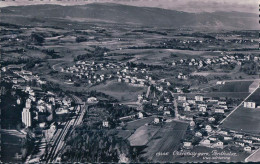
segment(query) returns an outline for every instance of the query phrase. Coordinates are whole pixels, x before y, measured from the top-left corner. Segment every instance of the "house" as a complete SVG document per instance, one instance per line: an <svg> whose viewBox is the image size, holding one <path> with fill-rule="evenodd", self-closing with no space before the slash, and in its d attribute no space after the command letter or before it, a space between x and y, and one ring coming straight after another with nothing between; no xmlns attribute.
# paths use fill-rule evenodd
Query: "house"
<svg viewBox="0 0 260 164"><path fill-rule="evenodd" d="M210 125L206 125L205 128L205 129L207 132L211 132L212 130L211 126Z"/></svg>
<svg viewBox="0 0 260 164"><path fill-rule="evenodd" d="M256 103L255 102L251 102L247 101L249 102L244 102L244 107L247 108L256 108Z"/></svg>
<svg viewBox="0 0 260 164"><path fill-rule="evenodd" d="M226 140L231 140L234 139L230 136L224 136L224 140L228 141Z"/></svg>
<svg viewBox="0 0 260 164"><path fill-rule="evenodd" d="M39 127L41 128L45 128L46 127L46 123L44 121L43 123L39 123Z"/></svg>
<svg viewBox="0 0 260 164"><path fill-rule="evenodd" d="M214 117L210 117L209 119L208 117L208 121L213 122L215 121L215 118Z"/></svg>
<svg viewBox="0 0 260 164"><path fill-rule="evenodd" d="M182 106L185 107L189 105L189 103L185 102L183 102Z"/></svg>
<svg viewBox="0 0 260 164"><path fill-rule="evenodd" d="M138 113L138 118L142 119L144 116L145 115L141 112Z"/></svg>
<svg viewBox="0 0 260 164"><path fill-rule="evenodd" d="M98 103L98 99L94 97L91 97L87 99L87 102L93 104L94 103Z"/></svg>
<svg viewBox="0 0 260 164"><path fill-rule="evenodd" d="M186 101L186 96L180 96L182 95L178 96L178 101Z"/></svg>
<svg viewBox="0 0 260 164"><path fill-rule="evenodd" d="M201 132L196 132L195 135L197 137L202 137L202 136Z"/></svg>
<svg viewBox="0 0 260 164"><path fill-rule="evenodd" d="M206 112L207 110L207 108L203 106L201 106L200 108L199 106L199 111L202 112Z"/></svg>
<svg viewBox="0 0 260 164"><path fill-rule="evenodd" d="M183 143L183 147L187 148L191 148L192 147L192 143L189 141L184 141Z"/></svg>
<svg viewBox="0 0 260 164"><path fill-rule="evenodd" d="M211 142L210 144L210 140L206 139L204 141L203 139L200 143L201 145L206 146L210 146Z"/></svg>
<svg viewBox="0 0 260 164"><path fill-rule="evenodd" d="M61 108L57 108L55 111L56 114L65 114L69 113L68 109L67 108L59 107Z"/></svg>
<svg viewBox="0 0 260 164"><path fill-rule="evenodd" d="M213 136L212 136L208 138L210 141L216 141L217 139L217 137Z"/></svg>
<svg viewBox="0 0 260 164"><path fill-rule="evenodd" d="M161 122L163 120L160 118L154 118L154 123L156 124Z"/></svg>
<svg viewBox="0 0 260 164"><path fill-rule="evenodd" d="M20 105L21 103L21 98L18 98L17 100L17 104Z"/></svg>
<svg viewBox="0 0 260 164"><path fill-rule="evenodd" d="M234 137L237 138L242 139L243 137L243 135L241 134L235 134Z"/></svg>
<svg viewBox="0 0 260 164"><path fill-rule="evenodd" d="M248 147L244 147L244 151L249 152L251 152L252 148L251 150L251 147L247 146Z"/></svg>
<svg viewBox="0 0 260 164"><path fill-rule="evenodd" d="M195 99L190 99L186 101L190 104L196 104L196 103Z"/></svg>
<svg viewBox="0 0 260 164"><path fill-rule="evenodd" d="M212 145L212 147L224 149L223 148L224 145L222 141L218 141L218 142Z"/></svg>
<svg viewBox="0 0 260 164"><path fill-rule="evenodd" d="M250 144L254 143L253 142L252 140L244 139L243 142Z"/></svg>
<svg viewBox="0 0 260 164"><path fill-rule="evenodd" d="M221 131L220 131L217 133L224 135L228 135L228 132L223 130Z"/></svg>
<svg viewBox="0 0 260 164"><path fill-rule="evenodd" d="M103 121L102 125L104 126L102 127L109 127L109 122L107 121Z"/></svg>
<svg viewBox="0 0 260 164"><path fill-rule="evenodd" d="M172 113L168 110L166 111L164 111L164 115L170 115Z"/></svg>
<svg viewBox="0 0 260 164"><path fill-rule="evenodd" d="M233 142L237 145L244 147L245 145L245 143L238 141Z"/></svg>
<svg viewBox="0 0 260 164"><path fill-rule="evenodd" d="M193 127L195 126L195 122L194 121L190 121L190 126Z"/></svg>
<svg viewBox="0 0 260 164"><path fill-rule="evenodd" d="M201 95L196 95L195 97L195 101L203 101L204 97Z"/></svg>
<svg viewBox="0 0 260 164"><path fill-rule="evenodd" d="M224 114L225 113L224 109L218 108L216 108L215 110L215 114L216 113Z"/></svg>
<svg viewBox="0 0 260 164"><path fill-rule="evenodd" d="M186 106L184 109L184 111L191 111L190 108L191 110L190 106Z"/></svg>

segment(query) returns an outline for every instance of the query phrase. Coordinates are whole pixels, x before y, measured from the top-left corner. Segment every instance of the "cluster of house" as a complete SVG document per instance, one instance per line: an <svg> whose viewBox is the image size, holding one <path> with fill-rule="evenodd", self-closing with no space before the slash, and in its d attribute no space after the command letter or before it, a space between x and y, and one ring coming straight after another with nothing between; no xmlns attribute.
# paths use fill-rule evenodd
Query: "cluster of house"
<svg viewBox="0 0 260 164"><path fill-rule="evenodd" d="M133 68L130 68L127 66L124 67L120 69L122 70L117 71L117 74L118 82L124 82L134 86L144 86L149 84L150 83L155 83L155 81L151 79L153 78L151 77L146 74L147 73L146 69L138 69L137 67ZM142 75L139 78L135 75L139 73Z"/></svg>
<svg viewBox="0 0 260 164"><path fill-rule="evenodd" d="M193 98L187 98L187 96L183 95L179 95L178 98L178 105L179 109L184 111L186 112L190 112L192 111L197 112L195 111L202 112L208 112L214 114L225 114L225 113L230 111L230 108L227 103L225 99L226 98L219 99L221 98L212 98L207 97L207 98L202 95L197 95Z"/></svg>
<svg viewBox="0 0 260 164"><path fill-rule="evenodd" d="M260 141L260 136L249 135L240 133L239 132L217 129L219 130L213 130L211 126L207 125L205 128L207 132L207 134L206 135L201 133L202 132L195 132L194 138L200 139L198 145L213 148L218 148L222 149L226 147L235 146L238 150L242 150L249 153L253 150L259 147ZM192 149L194 145L192 141L186 140L183 143L183 147L187 149Z"/></svg>
<svg viewBox="0 0 260 164"><path fill-rule="evenodd" d="M31 79L35 79L39 84L45 84L45 82L40 79L37 75L33 75L33 73L29 71L21 70L17 70L10 69L10 73L6 75L4 80L13 84L13 88L17 90L21 90L23 92L29 94L25 101L25 105L22 111L22 123L26 126L24 127L38 126L42 128L46 128L49 123L53 122L53 117L54 113L57 115L67 113L74 108L70 106L72 101L69 97L59 97L54 93L49 91L45 92L39 87L33 87L26 83L28 76L30 80ZM17 105L22 105L23 98L18 96L16 101ZM21 78L16 78L19 76ZM24 79L24 81L19 79Z"/></svg>
<svg viewBox="0 0 260 164"><path fill-rule="evenodd" d="M26 101L26 105L23 109L22 116L22 121L26 127L28 127L32 126L32 122L34 121L42 128L46 128L47 124L46 125L47 121L49 123L53 121L53 117L54 113L58 115L69 113L69 111L74 109L71 105L72 100L70 98L66 97L61 98L61 97L56 96L54 93L50 92L45 93L43 92L34 91L31 87L27 86L24 90L22 90L30 95ZM17 98L17 105L21 104L21 98Z"/></svg>
<svg viewBox="0 0 260 164"><path fill-rule="evenodd" d="M46 81L42 80L38 75L33 75L31 71L27 71L22 69L21 70L13 69L15 70L11 69L10 69L13 73L13 75L11 76L5 76L4 79L5 80L13 83L14 85L15 86L19 86L16 84L27 83L25 82L30 82L34 81L40 85L46 84ZM2 70L4 72L5 72L9 69L5 67L3 67Z"/></svg>
<svg viewBox="0 0 260 164"><path fill-rule="evenodd" d="M113 77L112 74L104 74L100 72L105 71L107 71L106 70L118 68L118 66L112 63L106 64L102 63L98 64L94 62L90 63L90 62L81 61L77 61L76 64L70 67L63 68L62 67L61 72L69 73L73 74L80 79L85 80L89 84L97 84L103 82L108 79L110 79ZM98 73L99 72L101 73ZM71 82L71 79L70 80Z"/></svg>
<svg viewBox="0 0 260 164"><path fill-rule="evenodd" d="M178 107L179 111L183 110L182 114L179 115L179 118L188 121L191 129L194 133L193 138L189 140L185 140L182 147L192 149L194 140L199 140L199 145L214 148L223 148L226 146L236 146L242 149L247 152L251 152L251 150L259 145L260 137L250 135L246 134L238 133L234 131L221 130L218 126L218 122L217 117L219 116L223 116L226 112L230 112L227 102L223 99L206 98L201 95L197 95L193 98L187 98L186 96L180 95L178 98ZM245 102L244 105L248 105L251 107L255 105L250 102ZM208 113L201 116L197 113L204 113L206 112Z"/></svg>
<svg viewBox="0 0 260 164"><path fill-rule="evenodd" d="M191 58L193 59L181 59L177 61L173 61L172 64L173 66L180 65L192 66L196 66L199 68L205 67L211 65L217 64L224 65L232 64L243 65L241 64L245 61L249 61L251 60L258 61L259 59L259 57L257 57L251 58L250 55L233 55L221 53L223 55L221 56L216 57L212 58L198 59Z"/></svg>

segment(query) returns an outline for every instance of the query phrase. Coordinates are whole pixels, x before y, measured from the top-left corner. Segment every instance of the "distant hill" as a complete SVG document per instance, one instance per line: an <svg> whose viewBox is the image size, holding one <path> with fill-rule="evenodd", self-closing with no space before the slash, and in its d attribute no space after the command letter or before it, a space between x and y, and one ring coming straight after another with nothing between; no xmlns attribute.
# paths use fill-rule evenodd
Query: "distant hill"
<svg viewBox="0 0 260 164"><path fill-rule="evenodd" d="M185 27L203 28L226 29L259 29L258 19L258 15L256 14L237 12L225 12L203 13L190 13L164 9L158 8L140 7L124 5L109 3L92 3L92 4L77 6L44 5L19 6L13 7L6 7L1 9L2 13L0 14L3 16L16 16L32 17L37 19L41 19L45 17L54 18L81 18L117 23L125 23L141 25L145 26L166 27L178 28Z"/></svg>

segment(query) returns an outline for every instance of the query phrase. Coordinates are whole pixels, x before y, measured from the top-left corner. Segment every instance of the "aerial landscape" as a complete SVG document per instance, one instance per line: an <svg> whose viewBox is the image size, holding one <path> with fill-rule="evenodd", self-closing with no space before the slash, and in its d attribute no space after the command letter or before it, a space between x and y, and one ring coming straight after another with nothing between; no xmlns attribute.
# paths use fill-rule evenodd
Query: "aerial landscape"
<svg viewBox="0 0 260 164"><path fill-rule="evenodd" d="M1 84L0 90L1 128L1 162L23 163L88 162L98 163L103 162L128 163L203 162L260 162L260 76L259 23L258 12L221 11L205 12L192 12L155 7L103 2L77 5L41 4L4 6L0 8Z"/></svg>

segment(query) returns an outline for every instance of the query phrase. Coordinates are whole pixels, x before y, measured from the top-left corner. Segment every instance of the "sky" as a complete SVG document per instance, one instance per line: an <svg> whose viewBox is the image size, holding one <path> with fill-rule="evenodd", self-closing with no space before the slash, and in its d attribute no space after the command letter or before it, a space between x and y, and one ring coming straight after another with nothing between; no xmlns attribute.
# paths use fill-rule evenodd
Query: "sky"
<svg viewBox="0 0 260 164"><path fill-rule="evenodd" d="M227 11L235 11L242 12L259 13L259 0L0 0L0 7L11 6L23 5L42 4L49 4L72 5L80 5L92 3L107 2L124 4L136 6L157 7L167 9L189 12L204 12Z"/></svg>

